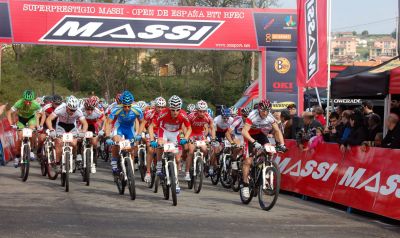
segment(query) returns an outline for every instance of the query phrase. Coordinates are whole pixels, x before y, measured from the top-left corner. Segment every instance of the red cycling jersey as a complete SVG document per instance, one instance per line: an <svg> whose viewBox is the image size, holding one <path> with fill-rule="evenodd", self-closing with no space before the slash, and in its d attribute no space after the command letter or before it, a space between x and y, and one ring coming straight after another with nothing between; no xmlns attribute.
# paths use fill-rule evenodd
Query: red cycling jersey
<svg viewBox="0 0 400 238"><path fill-rule="evenodd" d="M169 108L165 108L160 112L159 117L153 120L154 125L158 128L158 134L161 138L162 136L164 131L175 132L179 131L182 127L183 123L186 127L190 127L190 123L186 113L182 110L180 110L178 115L176 118L172 118L171 113Z"/></svg>
<svg viewBox="0 0 400 238"><path fill-rule="evenodd" d="M158 111L155 109L150 109L146 111L145 110L144 117L145 121L146 119L146 123L145 128L148 128L150 126L151 122L157 119L160 113L160 111ZM158 130L158 128L155 124L154 131L157 132Z"/></svg>
<svg viewBox="0 0 400 238"><path fill-rule="evenodd" d="M204 113L204 117L200 117L198 112L193 112L188 115L188 116L192 129L191 137L194 136L203 136L203 134L205 127L206 124L210 125L213 123L213 119L210 117L208 113Z"/></svg>

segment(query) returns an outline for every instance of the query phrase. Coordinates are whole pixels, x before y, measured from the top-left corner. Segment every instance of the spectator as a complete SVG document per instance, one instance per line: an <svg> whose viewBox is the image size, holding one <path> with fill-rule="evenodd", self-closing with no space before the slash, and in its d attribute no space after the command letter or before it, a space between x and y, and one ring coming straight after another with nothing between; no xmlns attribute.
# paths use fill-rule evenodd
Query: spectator
<svg viewBox="0 0 400 238"><path fill-rule="evenodd" d="M347 109L345 105L341 104L336 107L335 108L336 114L337 112L339 116L339 120L341 120L342 113Z"/></svg>
<svg viewBox="0 0 400 238"><path fill-rule="evenodd" d="M342 125L339 120L339 116L337 112L332 112L329 117L329 123L330 125L324 129L324 140L328 142L335 142L337 143L339 139L339 134L340 136L343 129L343 125Z"/></svg>
<svg viewBox="0 0 400 238"><path fill-rule="evenodd" d="M386 125L388 129L388 131L385 137L382 142L382 147L386 148L399 149L400 149L400 132L399 117L397 114L391 113L387 119L386 121Z"/></svg>
<svg viewBox="0 0 400 238"><path fill-rule="evenodd" d="M291 137L291 118L290 114L288 110L284 110L282 111L281 112L281 120L283 131L284 139L294 139L292 138Z"/></svg>
<svg viewBox="0 0 400 238"><path fill-rule="evenodd" d="M368 130L367 141L374 141L377 133L382 132L381 119L377 114L373 114L369 116L368 123Z"/></svg>
<svg viewBox="0 0 400 238"><path fill-rule="evenodd" d="M314 150L318 144L323 143L323 128L321 127L317 127L316 130L316 135L310 138L307 148L304 148L303 151Z"/></svg>
<svg viewBox="0 0 400 238"><path fill-rule="evenodd" d="M3 115L4 112L6 108L7 104L0 104L0 116Z"/></svg>
<svg viewBox="0 0 400 238"><path fill-rule="evenodd" d="M312 112L304 112L303 115L303 127L297 132L296 136L296 140L298 144L299 148L303 150L303 143L308 142L312 137L316 135L316 128L318 127L322 127L322 125L318 121L314 119Z"/></svg>
<svg viewBox="0 0 400 238"><path fill-rule="evenodd" d="M338 135L338 143L340 143L343 141L347 140L348 136L349 137L351 131L350 120L350 116L354 113L350 110L346 110L342 112L342 114L340 122L342 129Z"/></svg>
<svg viewBox="0 0 400 238"><path fill-rule="evenodd" d="M381 147L382 145L383 138L383 134L384 133L380 132L378 133L377 133L374 139L374 141L364 141L361 146L361 150L365 152L366 152L368 147Z"/></svg>
<svg viewBox="0 0 400 238"><path fill-rule="evenodd" d="M301 118L297 116L297 109L295 104L289 104L287 107L291 117L291 119L289 123L290 127L290 138L287 139L295 139L298 132L301 130L302 126L302 120Z"/></svg>
<svg viewBox="0 0 400 238"><path fill-rule="evenodd" d="M343 153L347 147L348 150L350 146L361 145L363 141L365 141L367 137L367 133L365 128L363 125L363 118L361 114L359 113L354 113L350 115L350 120L349 120L351 128L349 136L345 140L341 140L340 143L340 148Z"/></svg>
<svg viewBox="0 0 400 238"><path fill-rule="evenodd" d="M362 107L361 105L364 115L364 123L363 123L366 128L368 128L368 121L370 116L373 115L377 115L379 118L379 115L375 114L373 111L373 105L372 101L368 100L362 102Z"/></svg>
<svg viewBox="0 0 400 238"><path fill-rule="evenodd" d="M317 106L313 108L313 113L316 120L320 122L323 127L327 126L326 125L326 121L325 118L323 114L324 114L324 110L319 106Z"/></svg>
<svg viewBox="0 0 400 238"><path fill-rule="evenodd" d="M391 113L397 114L400 118L400 101L396 99L392 99L391 104Z"/></svg>

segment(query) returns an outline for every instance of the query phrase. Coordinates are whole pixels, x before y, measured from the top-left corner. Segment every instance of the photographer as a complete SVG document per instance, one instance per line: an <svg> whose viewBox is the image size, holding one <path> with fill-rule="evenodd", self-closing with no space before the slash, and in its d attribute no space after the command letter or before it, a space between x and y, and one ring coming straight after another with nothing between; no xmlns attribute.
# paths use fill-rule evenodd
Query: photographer
<svg viewBox="0 0 400 238"><path fill-rule="evenodd" d="M316 135L316 130L318 127L322 127L321 123L315 120L312 112L304 112L303 115L303 126L300 131L299 130L296 134L296 140L299 148L302 150L304 149L304 143L308 142L312 137Z"/></svg>
<svg viewBox="0 0 400 238"><path fill-rule="evenodd" d="M329 126L324 128L324 134L323 136L325 141L328 142L333 142L337 143L339 139L339 135L341 135L343 129L343 125L340 123L339 118L339 114L336 112L332 112L329 117Z"/></svg>

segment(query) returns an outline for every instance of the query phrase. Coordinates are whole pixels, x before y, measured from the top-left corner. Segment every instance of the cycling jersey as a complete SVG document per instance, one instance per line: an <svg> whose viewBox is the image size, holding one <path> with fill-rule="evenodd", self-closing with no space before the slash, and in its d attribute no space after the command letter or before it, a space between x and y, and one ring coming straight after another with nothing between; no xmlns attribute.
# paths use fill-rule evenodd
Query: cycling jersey
<svg viewBox="0 0 400 238"><path fill-rule="evenodd" d="M46 116L50 115L55 109L52 104L53 103L47 103L49 104L44 105L43 110L46 114Z"/></svg>
<svg viewBox="0 0 400 238"><path fill-rule="evenodd" d="M266 118L261 118L259 114L258 110L253 110L246 119L245 123L251 126L250 131L249 129L249 134L252 135L263 133L263 134L268 135L271 130L272 130L272 125L277 122L271 113L268 114Z"/></svg>
<svg viewBox="0 0 400 238"><path fill-rule="evenodd" d="M67 107L65 103L63 103L55 109L52 113L52 115L54 115L58 118L57 122L57 126L59 123L72 124L76 125L76 121L79 120L85 119L85 118L81 110L77 110L71 115L70 116L67 112Z"/></svg>
<svg viewBox="0 0 400 238"><path fill-rule="evenodd" d="M230 127L231 131L232 130L234 137L238 139L243 145L244 141L242 134L242 130L245 124L242 116L238 116L234 118L233 122Z"/></svg>
<svg viewBox="0 0 400 238"><path fill-rule="evenodd" d="M114 102L110 105L109 106L105 111L104 114L108 116L112 111L118 104L117 102Z"/></svg>
<svg viewBox="0 0 400 238"><path fill-rule="evenodd" d="M136 119L142 120L143 118L143 113L141 109L137 107L133 106L130 108L128 112L124 111L123 105L117 105L112 111L110 115L109 114L109 118L116 122L114 130L112 134L113 135L117 135L124 136L126 140L127 139L133 139L135 134L135 130L134 125Z"/></svg>
<svg viewBox="0 0 400 238"><path fill-rule="evenodd" d="M193 112L188 115L188 118L190 122L192 128L192 132L190 137L197 136L203 136L204 128L205 130L205 125L211 125L209 124L213 123L213 119L206 113L205 112L203 117L200 117L198 113L197 112Z"/></svg>
<svg viewBox="0 0 400 238"><path fill-rule="evenodd" d="M214 119L214 125L216 129L217 132L221 132L225 133L228 129L232 123L233 122L233 118L231 116L226 122L223 118L222 115L220 115L215 118Z"/></svg>
<svg viewBox="0 0 400 238"><path fill-rule="evenodd" d="M157 119L160 113L160 111L158 111L155 109L152 109L145 111L144 118L146 121L145 129L146 128L148 128L150 126L151 122ZM158 131L158 127L154 126L154 132Z"/></svg>
<svg viewBox="0 0 400 238"><path fill-rule="evenodd" d="M37 112L41 112L42 110L42 108L39 103L35 101L31 101L31 105L27 106L24 102L25 101L24 99L20 99L13 105L11 109L13 112L17 112L17 113L19 117L28 118L35 116Z"/></svg>
<svg viewBox="0 0 400 238"><path fill-rule="evenodd" d="M104 115L104 114L100 109L96 108L95 108L90 115L88 114L86 110L83 111L83 115L84 115L88 124L88 130L94 132L92 133L96 133L98 132L98 128L99 126L98 121L102 119Z"/></svg>
<svg viewBox="0 0 400 238"><path fill-rule="evenodd" d="M182 123L183 125L184 123L185 127L190 127L190 123L186 113L182 110L181 110L176 118L172 118L171 113L169 108L164 108L160 113L158 118L154 120L153 121L154 125L159 128L158 129L158 133L159 137L163 137L164 131L174 132L178 132L182 127Z"/></svg>

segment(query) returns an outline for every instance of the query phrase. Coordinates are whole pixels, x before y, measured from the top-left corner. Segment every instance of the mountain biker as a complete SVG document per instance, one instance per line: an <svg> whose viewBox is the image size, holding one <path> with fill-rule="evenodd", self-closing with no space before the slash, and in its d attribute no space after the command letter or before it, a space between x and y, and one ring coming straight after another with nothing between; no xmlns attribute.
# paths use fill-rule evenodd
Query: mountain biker
<svg viewBox="0 0 400 238"><path fill-rule="evenodd" d="M196 110L196 105L194 104L188 104L187 109L187 114L189 114Z"/></svg>
<svg viewBox="0 0 400 238"><path fill-rule="evenodd" d="M244 126L246 118L247 118L250 112L250 108L242 108L241 111L241 116L238 116L234 118L232 123L230 127L227 131L226 134L226 138L231 144L233 148L232 155L232 160L236 160L237 156L240 151L240 148L235 148L238 146L244 146L244 139L242 135L242 130Z"/></svg>

